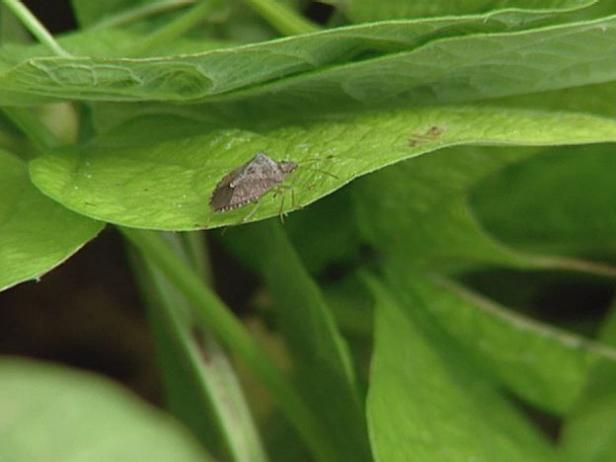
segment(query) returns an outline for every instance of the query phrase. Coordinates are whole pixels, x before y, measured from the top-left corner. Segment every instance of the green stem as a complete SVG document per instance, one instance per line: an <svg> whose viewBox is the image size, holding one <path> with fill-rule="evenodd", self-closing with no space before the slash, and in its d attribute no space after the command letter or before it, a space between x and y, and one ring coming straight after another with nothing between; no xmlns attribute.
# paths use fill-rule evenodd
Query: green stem
<svg viewBox="0 0 616 462"><path fill-rule="evenodd" d="M141 252L145 259L156 266L175 286L197 310L197 314L208 328L231 350L240 357L256 376L260 378L276 399L282 410L313 452L317 461L336 461L335 452L329 445L327 436L323 434L314 415L297 394L288 381L267 355L255 342L239 321L235 318L225 306L177 256L173 253L156 232L124 228L119 228L126 238Z"/></svg>
<svg viewBox="0 0 616 462"><path fill-rule="evenodd" d="M103 19L90 27L90 30L117 27L144 19L148 17L176 9L195 4L197 0L163 0L141 5L136 7Z"/></svg>
<svg viewBox="0 0 616 462"><path fill-rule="evenodd" d="M310 33L318 31L319 27L296 13L281 2L273 0L244 0L248 4L266 20L277 30L284 35L296 35Z"/></svg>
<svg viewBox="0 0 616 462"><path fill-rule="evenodd" d="M154 49L162 44L168 43L172 41L194 27L206 18L219 4L219 0L204 0L179 17L164 26L141 41L136 45L128 49L129 54L134 55L139 55L149 50Z"/></svg>
<svg viewBox="0 0 616 462"><path fill-rule="evenodd" d="M20 0L3 0L5 4L20 20L24 25L41 43L46 45L54 54L64 57L71 57L70 53L63 49L35 16L31 13L27 7L22 4Z"/></svg>
<svg viewBox="0 0 616 462"><path fill-rule="evenodd" d="M266 462L267 458L237 378L225 353L207 332L197 336L190 319L191 308L184 297L173 287L165 276L147 260L140 257L134 252L129 252L134 273L140 285L147 304L150 322L158 352L170 410L200 437L206 446L219 455L225 454L224 459L237 462ZM168 235L172 242L181 239L179 234Z"/></svg>

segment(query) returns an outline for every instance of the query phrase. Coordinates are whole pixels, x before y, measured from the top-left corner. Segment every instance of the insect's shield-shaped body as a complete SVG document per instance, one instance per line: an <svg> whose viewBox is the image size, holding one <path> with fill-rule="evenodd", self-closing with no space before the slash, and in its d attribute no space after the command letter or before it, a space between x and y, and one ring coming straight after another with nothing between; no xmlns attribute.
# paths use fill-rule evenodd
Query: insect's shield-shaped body
<svg viewBox="0 0 616 462"><path fill-rule="evenodd" d="M284 181L288 175L297 168L297 163L290 161L276 161L260 151L252 159L223 177L216 187L210 199L210 205L215 212L223 212L235 209L257 201L265 194Z"/></svg>

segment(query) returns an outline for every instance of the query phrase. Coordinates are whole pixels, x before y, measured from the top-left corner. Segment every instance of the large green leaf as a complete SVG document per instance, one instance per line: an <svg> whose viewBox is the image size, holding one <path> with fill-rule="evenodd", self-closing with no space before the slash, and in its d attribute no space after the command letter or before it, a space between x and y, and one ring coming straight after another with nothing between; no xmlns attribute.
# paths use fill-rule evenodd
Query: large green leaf
<svg viewBox="0 0 616 462"><path fill-rule="evenodd" d="M538 145L587 143L616 139L616 121L583 115L466 107L439 107L411 110L362 113L351 116L347 114L325 120L307 121L279 128L219 129L204 135L147 145L147 138L168 131L169 119L157 120L141 128L130 147L110 146L103 142L78 149L51 153L33 161L30 169L32 180L43 192L69 208L87 216L133 227L179 230L197 229L240 223L244 220L265 218L306 205L361 175L413 156L442 147L461 144L505 144ZM248 207L225 213L213 213L208 204L210 196L221 178L251 158L259 151L264 151L276 160L294 160L300 166L286 181L293 191L278 195L268 194L261 199L257 209ZM482 170L484 162L501 163L500 157L479 161L458 155L454 161Z"/></svg>
<svg viewBox="0 0 616 462"><path fill-rule="evenodd" d="M616 46L612 35L616 36L616 17L611 16L603 19L508 34L482 34L433 40L411 51L390 54L372 59L328 68L320 72L304 73L293 78L276 80L271 83L230 94L234 98L256 96L256 103L262 106L266 104L309 108L316 105L323 106L363 104L414 104L440 102L447 103L500 97L612 81L616 76L616 67L610 60Z"/></svg>
<svg viewBox="0 0 616 462"><path fill-rule="evenodd" d="M474 356L486 371L524 400L555 414L563 414L569 411L576 402L584 388L589 371L598 363L612 364L616 368L616 350L573 334L533 320L511 311L445 278L432 278L398 271L400 283L404 290L414 292L421 302L415 309L425 310L434 323L438 325L469 354Z"/></svg>
<svg viewBox="0 0 616 462"><path fill-rule="evenodd" d="M472 207L483 226L501 240L522 249L578 256L593 256L605 259L616 254L616 215L614 207L616 188L612 172L616 166L616 147L612 144L596 145L554 150L548 154L511 166L477 186L472 195Z"/></svg>
<svg viewBox="0 0 616 462"><path fill-rule="evenodd" d="M244 363L267 387L276 399L279 408L294 426L297 433L303 437L304 441L318 460L329 461L338 460L330 437L317 419L315 410L310 408L300 397L296 390L292 388L284 375L271 361L268 356L218 298L186 264L179 256L172 251L157 232L120 228L122 232L141 253L148 263L156 266L195 308L195 321L204 323L222 342L242 359Z"/></svg>
<svg viewBox="0 0 616 462"><path fill-rule="evenodd" d="M297 252L300 256L307 270L313 274L317 274L335 265L357 262L361 242L354 215L353 200L350 190L346 188L315 203L311 206L290 215L284 220L285 228ZM319 236L318 240L315 236Z"/></svg>
<svg viewBox="0 0 616 462"><path fill-rule="evenodd" d="M376 300L376 319L375 346L371 368L371 380L368 399L368 419L373 453L377 461L449 462L453 460L472 460L478 462L498 462L555 461L549 445L527 421L483 379L476 368L436 329L430 329L429 323L421 322L414 311L420 302L410 291L405 294L405 302L400 304L385 287L372 280L370 285Z"/></svg>
<svg viewBox="0 0 616 462"><path fill-rule="evenodd" d="M362 102L439 101L445 102L519 94L613 80L616 76L616 67L611 59L616 45L616 17L520 32L491 34L528 19L526 14L498 14L417 21L398 21L342 28L257 44L218 50L192 55L145 59L100 59L89 57L30 57L32 50L0 58L0 85L7 96L6 104L29 104L38 97L41 102L51 98L118 101L197 101L216 96L260 95L266 97L257 104L276 103L287 105L327 105Z"/></svg>
<svg viewBox="0 0 616 462"><path fill-rule="evenodd" d="M604 362L596 366L590 374L585 392L563 426L562 436L560 440L560 447L563 460L570 462L610 462L616 458L616 387L616 368L613 363ZM610 313L603 327L599 340L612 347L616 347L616 311L613 305Z"/></svg>
<svg viewBox="0 0 616 462"><path fill-rule="evenodd" d="M365 239L377 248L391 256L401 257L409 265L455 270L467 269L479 264L501 265L525 268L540 268L552 265L559 266L563 261L523 253L508 246L482 228L468 202L469 191L484 178L511 164L541 153L539 149L521 148L458 148L447 150L402 163L361 180L353 190L355 194L360 228Z"/></svg>
<svg viewBox="0 0 616 462"><path fill-rule="evenodd" d="M118 387L99 377L46 364L14 359L2 359L0 363L0 406L2 413L0 424L0 459L7 462L39 462L62 461L85 462L133 462L137 460L159 461L200 462L211 460L185 429L172 419L149 407Z"/></svg>
<svg viewBox="0 0 616 462"><path fill-rule="evenodd" d="M26 280L38 278L45 273L64 261L91 239L103 228L103 224L72 212L41 194L30 182L26 164L7 152L0 150L0 289L4 289Z"/></svg>
<svg viewBox="0 0 616 462"><path fill-rule="evenodd" d="M280 329L289 346L293 361L293 370L303 397L319 417L323 428L333 441L338 451L338 460L369 461L369 449L367 443L367 435L354 372L351 365L347 345L341 336L330 311L318 287L310 277L281 228L274 219L248 227L237 228L229 232L229 245L255 266L264 277L275 302Z"/></svg>

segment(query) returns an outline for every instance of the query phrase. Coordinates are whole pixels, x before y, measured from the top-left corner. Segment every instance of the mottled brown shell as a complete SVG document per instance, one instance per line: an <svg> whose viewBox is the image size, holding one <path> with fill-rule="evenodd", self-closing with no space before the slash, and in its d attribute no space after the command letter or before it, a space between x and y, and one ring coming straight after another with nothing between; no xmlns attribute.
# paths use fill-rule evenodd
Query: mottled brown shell
<svg viewBox="0 0 616 462"><path fill-rule="evenodd" d="M223 212L235 209L257 201L265 194L277 185L283 182L288 175L297 168L297 164L289 161L276 162L264 153L257 153L252 159L223 177L216 187L210 199L210 205L215 212Z"/></svg>

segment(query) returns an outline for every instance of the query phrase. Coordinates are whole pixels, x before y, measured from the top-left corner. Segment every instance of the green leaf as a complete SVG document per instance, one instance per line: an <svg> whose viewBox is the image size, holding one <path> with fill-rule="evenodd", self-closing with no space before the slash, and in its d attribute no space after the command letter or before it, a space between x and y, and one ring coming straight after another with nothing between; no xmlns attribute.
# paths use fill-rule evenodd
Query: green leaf
<svg viewBox="0 0 616 462"><path fill-rule="evenodd" d="M482 178L512 163L533 155L537 149L456 148L447 150L402 163L362 179L354 189L360 229L365 240L388 255L403 259L409 264L423 266L453 268L480 263L519 265L527 261L483 231L466 202L469 188Z"/></svg>
<svg viewBox="0 0 616 462"><path fill-rule="evenodd" d="M257 432L240 387L239 382L225 353L210 333L196 326L192 318L193 308L187 301L169 282L162 274L144 260L135 260L134 269L147 302L150 323L156 343L169 409L193 431L218 459L240 462L263 462L267 460ZM178 255L186 257L180 245L179 235L165 236Z"/></svg>
<svg viewBox="0 0 616 462"><path fill-rule="evenodd" d="M375 345L371 367L371 380L368 398L368 418L371 441L375 460L391 462L404 461L449 462L453 460L472 460L478 462L494 462L556 461L550 446L526 420L481 377L477 370L440 332L421 320L414 311L421 302L410 291L404 294L405 302L400 304L382 284L371 278L369 284L376 299L376 320Z"/></svg>
<svg viewBox="0 0 616 462"><path fill-rule="evenodd" d="M343 265L347 263L356 263L359 258L359 251L361 243L359 232L356 225L353 206L353 199L348 187L315 203L311 206L290 215L285 219L285 229L304 265L310 273L315 274L325 271L333 265Z"/></svg>
<svg viewBox="0 0 616 462"><path fill-rule="evenodd" d="M609 60L615 51L616 17L611 16L603 19L512 33L480 34L434 40L411 51L394 53L372 59L331 67L320 72L304 73L293 78L283 79L248 90L234 92L229 96L236 98L254 96L256 106L270 105L282 107L331 107L384 104L423 104L460 102L515 95L610 81L616 77L616 66Z"/></svg>
<svg viewBox="0 0 616 462"><path fill-rule="evenodd" d="M487 233L469 203L469 194L478 183L509 165L536 155L543 151L535 149L515 149L457 148L422 157L390 168L361 180L354 189L360 225L364 238L372 244L391 255L398 255L406 259L409 264L446 268L451 270L468 269L479 263L510 266L522 268L569 268L614 276L613 268L565 258L535 255L508 246L506 242L498 240L498 236ZM509 213L506 203L499 211L498 218ZM510 194L510 183L501 187L500 192ZM501 205L491 202L495 209Z"/></svg>
<svg viewBox="0 0 616 462"><path fill-rule="evenodd" d="M103 228L103 224L71 212L43 195L31 185L26 165L8 152L0 150L0 289L5 289L26 280L38 278L68 258L99 232Z"/></svg>
<svg viewBox="0 0 616 462"><path fill-rule="evenodd" d="M95 462L147 460L151 462L174 460L180 462L201 462L211 460L193 439L187 431L170 418L146 405L117 386L99 377L47 364L13 359L2 359L0 363L0 406L3 416L0 425L0 445L4 461L11 462L41 462L58 461Z"/></svg>
<svg viewBox="0 0 616 462"><path fill-rule="evenodd" d="M332 314L315 282L311 279L285 235L283 230L273 219L253 226L236 229L230 234L229 244L234 246L234 250L253 262L264 277L274 299L281 331L290 348L293 360L293 370L304 399L320 418L321 426L331 438L338 451L338 460L368 461L369 457L365 424L360 404L355 375L351 363L347 345L339 333Z"/></svg>
<svg viewBox="0 0 616 462"><path fill-rule="evenodd" d="M314 412L299 396L283 374L272 362L240 323L218 298L186 264L180 257L171 250L158 233L150 231L142 231L126 228L119 228L125 237L138 249L149 263L156 266L195 308L195 314L198 320L214 333L220 341L242 359L247 367L265 384L276 399L279 406L318 460L329 461L337 460L329 437L320 426Z"/></svg>
<svg viewBox="0 0 616 462"><path fill-rule="evenodd" d="M463 287L443 278L429 278L416 275L408 276L401 270L398 277L405 289L414 292L421 303L416 309L421 309L469 354L473 355L485 370L521 398L537 407L552 413L561 415L570 410L583 391L589 371L598 363L610 363L616 367L616 350L515 313Z"/></svg>
<svg viewBox="0 0 616 462"><path fill-rule="evenodd" d="M616 368L613 363L604 362L596 365L589 377L585 392L564 424L560 440L560 447L563 460L573 462L610 462L616 458L616 428L613 424L616 420ZM616 347L616 311L613 304L611 310L598 339L611 347Z"/></svg>
<svg viewBox="0 0 616 462"><path fill-rule="evenodd" d="M32 161L30 171L33 182L46 194L73 210L94 218L134 227L174 230L209 228L269 217L304 206L344 185L356 177L404 159L446 146L462 144L506 144L539 145L589 143L616 139L616 122L586 115L465 107L440 107L410 110L362 113L299 123L279 128L221 129L202 135L145 146L144 139L167 130L162 123L152 123L149 130L138 133L133 147L111 147L104 142L91 144L80 149L51 153ZM250 159L259 151L264 151L277 160L292 160L300 166L286 181L293 193L266 194L255 206L224 213L213 213L208 204L212 192L223 177ZM483 164L458 156L456 162L482 169ZM492 162L500 164L501 160L494 155Z"/></svg>
<svg viewBox="0 0 616 462"><path fill-rule="evenodd" d="M616 189L612 174L616 165L613 145L600 145L558 149L521 163L513 165L490 177L473 189L471 199L472 207L482 226L499 239L517 248L536 252L585 257L590 256L605 259L616 253L616 217L613 206Z"/></svg>
<svg viewBox="0 0 616 462"><path fill-rule="evenodd" d="M119 101L202 101L212 97L260 95L255 107L267 104L282 104L287 108L364 103L437 101L446 102L520 94L614 80L616 76L616 67L611 59L616 47L616 16L523 32L498 33L509 27L516 29L534 14L497 14L421 21L398 21L342 28L251 45L217 50L194 55L141 59L101 59L89 57L44 57L25 59L32 51L25 50L24 58L15 53L0 59L0 87L13 97L4 104L15 104L21 94L25 105L34 100L67 99Z"/></svg>
<svg viewBox="0 0 616 462"><path fill-rule="evenodd" d="M0 42L4 45L8 43L26 43L31 42L32 38L21 22L10 11L3 3L0 7Z"/></svg>
<svg viewBox="0 0 616 462"><path fill-rule="evenodd" d="M492 10L509 9L514 10L527 9L550 12L561 10L565 11L584 8L597 2L590 0L557 0L548 2L544 1L538 2L534 0L467 0L463 1L457 0L439 0L427 2L406 2L402 0L346 0L342 5L343 11L355 22L379 21L389 19L399 19L417 17L448 16L474 14Z"/></svg>

